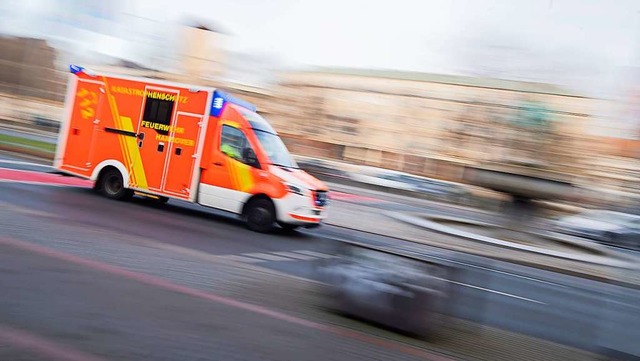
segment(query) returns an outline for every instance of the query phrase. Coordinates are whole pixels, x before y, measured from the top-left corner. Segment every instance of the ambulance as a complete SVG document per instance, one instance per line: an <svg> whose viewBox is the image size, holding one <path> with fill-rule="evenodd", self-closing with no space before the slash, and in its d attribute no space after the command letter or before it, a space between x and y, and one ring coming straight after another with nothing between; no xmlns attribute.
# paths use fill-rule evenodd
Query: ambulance
<svg viewBox="0 0 640 361"><path fill-rule="evenodd" d="M54 164L58 171L94 181L96 191L111 199L128 200L135 194L164 202L171 198L195 203L241 215L251 230L265 233L278 225L286 229L318 226L327 215L328 189L324 183L299 169L278 134L262 116L257 113L254 105L214 88L92 72L80 66L71 65L64 118L62 122Z"/></svg>

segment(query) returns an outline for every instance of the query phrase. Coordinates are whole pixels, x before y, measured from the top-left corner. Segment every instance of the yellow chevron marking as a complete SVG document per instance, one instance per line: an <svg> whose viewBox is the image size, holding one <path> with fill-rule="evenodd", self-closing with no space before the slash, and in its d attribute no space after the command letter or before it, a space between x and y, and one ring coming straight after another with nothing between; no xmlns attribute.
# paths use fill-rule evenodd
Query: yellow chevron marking
<svg viewBox="0 0 640 361"><path fill-rule="evenodd" d="M82 118L85 119L90 119L94 118L95 114L95 112L93 108L85 108L87 109L82 109L80 110Z"/></svg>
<svg viewBox="0 0 640 361"><path fill-rule="evenodd" d="M249 166L245 164L238 164L237 173L238 180L239 186L238 190L245 192L249 191L253 185L253 180Z"/></svg>
<svg viewBox="0 0 640 361"><path fill-rule="evenodd" d="M141 155L137 143L137 138L120 135L121 139L125 144L125 148L127 148L132 166L130 171L134 175L136 182L138 188L148 188L148 184L146 178ZM121 129L132 132L135 132L131 118L123 116L120 116Z"/></svg>
<svg viewBox="0 0 640 361"><path fill-rule="evenodd" d="M225 158L226 167L228 170L231 182L232 189L241 191L246 192L252 188L253 184L253 180L249 166L240 162L229 157Z"/></svg>
<svg viewBox="0 0 640 361"><path fill-rule="evenodd" d="M87 89L83 88L82 87L79 91L78 89L77 96L81 97L85 97L89 92Z"/></svg>
<svg viewBox="0 0 640 361"><path fill-rule="evenodd" d="M135 138L123 135L117 135L125 164L130 176L129 182L131 187L146 189L148 185L145 174L141 156ZM106 77L103 77L107 99L110 107L116 128L127 131L133 132L134 130L131 118L123 116L120 117L115 98L110 92Z"/></svg>
<svg viewBox="0 0 640 361"><path fill-rule="evenodd" d="M240 127L239 123L232 121L226 120L222 120L222 125L228 125L238 129L240 129Z"/></svg>
<svg viewBox="0 0 640 361"><path fill-rule="evenodd" d="M229 173L232 189L236 190L239 188L238 185L238 181L236 177L235 166L236 166L235 162L236 161L229 157L226 157L226 167Z"/></svg>
<svg viewBox="0 0 640 361"><path fill-rule="evenodd" d="M80 113L83 119L93 119L95 116L95 106L98 102L98 97L96 92L90 91L85 88L80 88L76 94L77 97L80 98L79 103Z"/></svg>

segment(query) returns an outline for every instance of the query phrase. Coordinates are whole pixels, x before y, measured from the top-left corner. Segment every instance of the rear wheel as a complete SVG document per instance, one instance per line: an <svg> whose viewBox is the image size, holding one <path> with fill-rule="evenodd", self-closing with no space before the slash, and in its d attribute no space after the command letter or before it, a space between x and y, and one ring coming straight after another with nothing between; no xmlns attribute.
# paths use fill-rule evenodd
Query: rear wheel
<svg viewBox="0 0 640 361"><path fill-rule="evenodd" d="M262 198L257 198L248 203L245 210L245 216L248 227L252 230L258 232L268 232L272 230L275 222L275 209L272 202L268 199Z"/></svg>
<svg viewBox="0 0 640 361"><path fill-rule="evenodd" d="M99 178L97 184L97 188L101 194L108 198L116 200L129 200L133 195L133 191L129 189L125 188L122 174L117 169L109 168L103 172Z"/></svg>

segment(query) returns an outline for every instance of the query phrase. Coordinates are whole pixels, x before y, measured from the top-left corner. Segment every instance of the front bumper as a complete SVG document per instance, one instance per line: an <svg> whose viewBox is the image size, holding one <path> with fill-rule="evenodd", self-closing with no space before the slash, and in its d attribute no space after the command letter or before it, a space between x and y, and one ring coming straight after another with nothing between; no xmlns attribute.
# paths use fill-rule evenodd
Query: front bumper
<svg viewBox="0 0 640 361"><path fill-rule="evenodd" d="M277 218L278 222L303 226L318 225L327 217L327 207L317 207L313 205L313 199L309 196L304 196L290 193L281 199L274 200L276 208Z"/></svg>

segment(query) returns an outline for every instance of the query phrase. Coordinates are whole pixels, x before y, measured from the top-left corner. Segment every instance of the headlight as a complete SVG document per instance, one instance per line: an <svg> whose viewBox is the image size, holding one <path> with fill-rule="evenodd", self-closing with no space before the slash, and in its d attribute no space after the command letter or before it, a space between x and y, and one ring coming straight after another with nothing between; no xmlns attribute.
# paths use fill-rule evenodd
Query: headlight
<svg viewBox="0 0 640 361"><path fill-rule="evenodd" d="M287 190L291 193L297 194L303 196L304 196L304 191L302 187L293 184L287 183L286 184Z"/></svg>

